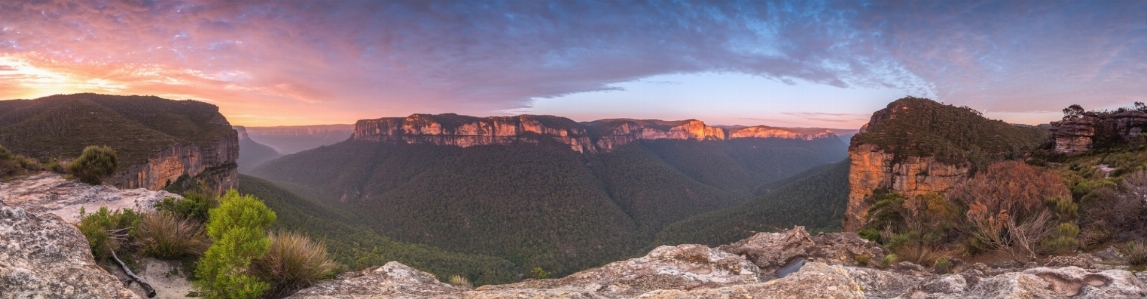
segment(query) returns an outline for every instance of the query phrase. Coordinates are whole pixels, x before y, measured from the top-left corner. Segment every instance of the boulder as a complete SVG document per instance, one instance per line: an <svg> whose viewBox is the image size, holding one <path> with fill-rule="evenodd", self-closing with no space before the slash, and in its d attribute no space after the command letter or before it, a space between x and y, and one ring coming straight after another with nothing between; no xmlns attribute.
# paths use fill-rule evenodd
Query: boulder
<svg viewBox="0 0 1147 299"><path fill-rule="evenodd" d="M747 284L695 290L660 290L647 293L637 297L653 299L686 298L774 298L778 299L787 298L867 298L861 286L854 281L844 267L832 266L818 262L810 262L795 273L782 278L762 283Z"/></svg>
<svg viewBox="0 0 1147 299"><path fill-rule="evenodd" d="M28 212L21 208L9 207L0 202L0 298L139 298L133 293L124 287L124 283L96 265L85 238L79 230L56 215Z"/></svg>
<svg viewBox="0 0 1147 299"><path fill-rule="evenodd" d="M484 286L466 294L468 298L491 298L524 296L528 297L611 298L630 298L650 291L679 289L684 290L754 283L759 282L761 273L758 267L742 257L702 245L692 244L675 246L662 246L655 249L645 256L624 261L611 263L598 268L582 271L560 279L531 280L507 285Z"/></svg>
<svg viewBox="0 0 1147 299"><path fill-rule="evenodd" d="M400 263L392 261L382 266L369 269L347 275L343 275L333 280L320 283L300 291L287 298L461 298L460 294L465 288L439 282L434 275L414 269Z"/></svg>
<svg viewBox="0 0 1147 299"><path fill-rule="evenodd" d="M1062 296L1077 298L1140 298L1147 297L1147 287L1132 272L1121 270L1087 270L1073 266L1060 268L1035 268L1024 270L1022 273L1036 276L1048 282L1050 290Z"/></svg>

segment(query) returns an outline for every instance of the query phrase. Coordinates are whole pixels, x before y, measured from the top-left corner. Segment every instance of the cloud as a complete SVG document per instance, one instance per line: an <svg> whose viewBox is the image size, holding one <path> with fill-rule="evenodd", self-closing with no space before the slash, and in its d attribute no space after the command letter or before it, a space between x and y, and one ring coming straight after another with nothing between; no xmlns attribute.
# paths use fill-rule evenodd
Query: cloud
<svg viewBox="0 0 1147 299"><path fill-rule="evenodd" d="M900 88L908 93L993 111L1053 110L1077 101L1099 106L1126 102L1147 93L1141 78L1147 78L1147 44L1142 17L1147 14L1144 2L914 2L806 1L794 2L718 1L645 2L631 1L252 1L132 1L30 0L0 2L0 54L22 59L30 65L16 70L41 69L73 80L120 87L118 92L172 94L207 99L238 115L275 114L285 122L314 123L315 115L352 119L406 114L414 111L486 114L529 106L532 99L617 89L612 85L661 74L709 72L747 73L786 82L804 81L839 87ZM8 93L35 91L24 84ZM15 71L0 69L0 76Z"/></svg>

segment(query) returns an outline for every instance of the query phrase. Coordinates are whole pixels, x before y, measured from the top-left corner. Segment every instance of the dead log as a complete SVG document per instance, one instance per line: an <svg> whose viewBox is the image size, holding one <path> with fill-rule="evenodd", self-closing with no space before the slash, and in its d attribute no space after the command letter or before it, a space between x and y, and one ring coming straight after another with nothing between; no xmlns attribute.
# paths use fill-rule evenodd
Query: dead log
<svg viewBox="0 0 1147 299"><path fill-rule="evenodd" d="M147 294L147 298L152 298L156 296L155 290L147 283L141 278L136 275L117 257L114 250L110 250L112 254L113 259L120 265L122 269L125 273L142 287Z"/></svg>

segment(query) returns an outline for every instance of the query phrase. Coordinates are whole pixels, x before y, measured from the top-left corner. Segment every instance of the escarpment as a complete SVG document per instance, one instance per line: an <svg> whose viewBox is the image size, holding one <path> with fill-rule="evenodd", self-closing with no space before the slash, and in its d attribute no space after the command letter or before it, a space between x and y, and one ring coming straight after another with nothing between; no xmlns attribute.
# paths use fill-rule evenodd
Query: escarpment
<svg viewBox="0 0 1147 299"><path fill-rule="evenodd" d="M91 145L107 145L116 151L119 164L118 171L104 182L124 189L143 188L154 190L163 189L183 179L204 183L212 192L219 193L236 185L239 142L237 133L215 105L190 100L176 101L147 96L116 96L92 94L72 94L51 96L33 100L0 101L0 144L15 153L40 159L66 161L78 157L84 148Z"/></svg>
<svg viewBox="0 0 1147 299"><path fill-rule="evenodd" d="M984 167L991 160L1017 158L1046 140L1047 133L1038 128L1017 126L985 118L978 112L969 108L945 105L926 99L908 97L892 102L884 109L875 112L869 121L851 141L848 153L851 160L848 203L842 224L844 231L855 231L865 224L870 203L865 200L878 188L906 196L916 196L931 192L944 192L968 176L978 167Z"/></svg>
<svg viewBox="0 0 1147 299"><path fill-rule="evenodd" d="M793 130L763 126L725 128L710 126L699 120L670 121L625 119L610 119L579 123L564 117L536 115L526 115L482 118L452 114L429 115L425 114L414 114L404 118L383 118L357 121L352 139L357 140L381 142L420 143L466 147L479 145L506 144L517 142L537 143L542 140L552 140L569 146L571 150L581 153L609 152L618 147L642 140L694 140L698 141L749 138L813 139L835 137L831 131L824 129L815 129L810 132L798 132Z"/></svg>
<svg viewBox="0 0 1147 299"><path fill-rule="evenodd" d="M1141 135L1147 127L1147 111L1122 109L1114 112L1081 112L1068 116L1060 121L1052 122L1050 129L1054 145L1053 152L1069 155L1073 155L1083 153L1094 148L1105 148L1113 146L1142 143Z"/></svg>

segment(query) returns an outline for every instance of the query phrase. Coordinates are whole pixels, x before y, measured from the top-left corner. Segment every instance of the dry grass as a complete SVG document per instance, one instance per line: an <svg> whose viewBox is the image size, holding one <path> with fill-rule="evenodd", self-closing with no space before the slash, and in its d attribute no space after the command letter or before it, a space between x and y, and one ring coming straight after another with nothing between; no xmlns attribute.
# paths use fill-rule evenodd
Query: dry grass
<svg viewBox="0 0 1147 299"><path fill-rule="evenodd" d="M1137 242L1129 242L1125 248L1125 253L1128 259L1128 264L1137 267L1141 267L1147 265L1147 242L1143 241L1139 241Z"/></svg>
<svg viewBox="0 0 1147 299"><path fill-rule="evenodd" d="M169 212L157 212L144 214L140 222L140 226L137 236L142 245L142 251L147 254L162 259L175 259L192 256L200 256L210 244L204 232L203 226L198 222L181 218Z"/></svg>
<svg viewBox="0 0 1147 299"><path fill-rule="evenodd" d="M472 283L466 278L462 276L458 275L452 275L449 279L448 283L455 286L460 286L464 287L471 288L473 287Z"/></svg>
<svg viewBox="0 0 1147 299"><path fill-rule="evenodd" d="M323 242L317 243L302 235L288 232L270 233L270 250L263 258L253 261L251 267L255 275L272 284L272 290L267 293L273 296L285 295L291 292L308 286L322 279L332 275L337 266L329 257Z"/></svg>

